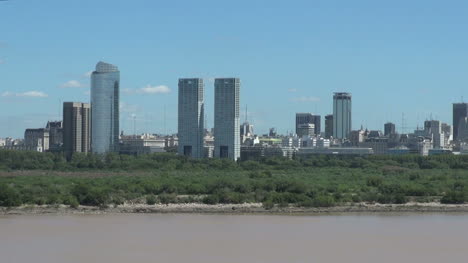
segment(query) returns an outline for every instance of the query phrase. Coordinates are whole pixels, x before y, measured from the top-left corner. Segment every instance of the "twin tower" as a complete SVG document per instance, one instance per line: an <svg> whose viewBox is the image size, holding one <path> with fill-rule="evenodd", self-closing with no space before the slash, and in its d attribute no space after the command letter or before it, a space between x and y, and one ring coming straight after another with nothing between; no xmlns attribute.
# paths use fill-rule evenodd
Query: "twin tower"
<svg viewBox="0 0 468 263"><path fill-rule="evenodd" d="M215 80L214 136L214 158L226 158L236 161L240 156L240 120L239 111L240 79L236 78L220 78ZM179 141L178 150L179 155L195 158L205 158L204 143L204 135L205 131L204 122L204 84L203 79L194 78L188 79L179 79L178 88L178 137Z"/></svg>

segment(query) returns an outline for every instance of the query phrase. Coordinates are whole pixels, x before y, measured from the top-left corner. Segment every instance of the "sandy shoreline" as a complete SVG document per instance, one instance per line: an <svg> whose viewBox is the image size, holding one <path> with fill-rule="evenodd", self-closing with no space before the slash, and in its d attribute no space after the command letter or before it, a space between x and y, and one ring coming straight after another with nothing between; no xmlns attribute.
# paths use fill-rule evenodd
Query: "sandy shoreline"
<svg viewBox="0 0 468 263"><path fill-rule="evenodd" d="M167 205L159 204L154 205L138 204L126 204L115 207L101 208L97 207L81 206L75 209L64 205L46 206L25 206L10 208L0 207L0 215L28 215L51 214L61 215L74 214L108 214L131 213L192 213L229 214L284 214L303 215L362 213L468 213L468 204L458 205L448 205L437 203L409 203L401 205L367 204L363 203L351 205L323 208L283 207L277 207L267 210L263 208L261 203L237 204L226 204L210 205L195 203L189 204L171 204Z"/></svg>

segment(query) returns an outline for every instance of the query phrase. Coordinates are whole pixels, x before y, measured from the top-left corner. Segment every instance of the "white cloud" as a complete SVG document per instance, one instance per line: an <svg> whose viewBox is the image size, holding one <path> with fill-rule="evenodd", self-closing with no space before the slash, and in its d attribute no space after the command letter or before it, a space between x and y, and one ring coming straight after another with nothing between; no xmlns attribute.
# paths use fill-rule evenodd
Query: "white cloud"
<svg viewBox="0 0 468 263"><path fill-rule="evenodd" d="M171 92L171 89L168 87L164 85L156 86L152 86L148 84L148 85L142 88L137 90L137 93L142 94L166 94Z"/></svg>
<svg viewBox="0 0 468 263"><path fill-rule="evenodd" d="M166 94L171 92L171 89L167 86L163 85L155 86L149 84L145 86L145 87L137 89L132 89L126 88L122 89L122 92L126 94L147 94L145 95L154 94Z"/></svg>
<svg viewBox="0 0 468 263"><path fill-rule="evenodd" d="M29 91L21 93L14 93L7 91L1 94L2 97L33 97L44 98L49 96L45 93L40 91Z"/></svg>
<svg viewBox="0 0 468 263"><path fill-rule="evenodd" d="M0 58L0 64L4 64L5 62L5 60Z"/></svg>
<svg viewBox="0 0 468 263"><path fill-rule="evenodd" d="M294 93L298 91L296 88L291 88L287 90L289 91L287 92Z"/></svg>
<svg viewBox="0 0 468 263"><path fill-rule="evenodd" d="M293 102L319 102L320 100L320 98L311 96L302 96L300 97L296 97L291 99L290 101Z"/></svg>
<svg viewBox="0 0 468 263"><path fill-rule="evenodd" d="M59 88L80 88L84 87L84 85L78 81L76 80L71 80L69 81L68 81L60 85Z"/></svg>

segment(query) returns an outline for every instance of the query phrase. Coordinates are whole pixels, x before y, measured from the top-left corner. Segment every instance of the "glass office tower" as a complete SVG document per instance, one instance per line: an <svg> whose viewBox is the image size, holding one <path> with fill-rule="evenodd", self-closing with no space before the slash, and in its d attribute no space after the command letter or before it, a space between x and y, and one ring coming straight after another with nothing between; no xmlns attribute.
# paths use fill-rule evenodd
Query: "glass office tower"
<svg viewBox="0 0 468 263"><path fill-rule="evenodd" d="M119 138L119 92L120 72L116 66L104 62L100 62L96 65L96 69L91 76L91 148L92 152L97 153L118 152Z"/></svg>
<svg viewBox="0 0 468 263"><path fill-rule="evenodd" d="M347 139L352 128L351 107L351 94L343 92L334 93L333 100L333 137L339 139Z"/></svg>
<svg viewBox="0 0 468 263"><path fill-rule="evenodd" d="M240 79L236 78L222 78L220 79L215 79L215 100L214 139L215 148L214 149L214 156L217 158L227 158L236 161L240 156L240 131L239 126L240 124L239 111Z"/></svg>
<svg viewBox="0 0 468 263"><path fill-rule="evenodd" d="M203 146L204 132L204 86L203 79L194 78L192 79L179 79L178 88L178 148L178 154L195 158L203 158L204 156Z"/></svg>

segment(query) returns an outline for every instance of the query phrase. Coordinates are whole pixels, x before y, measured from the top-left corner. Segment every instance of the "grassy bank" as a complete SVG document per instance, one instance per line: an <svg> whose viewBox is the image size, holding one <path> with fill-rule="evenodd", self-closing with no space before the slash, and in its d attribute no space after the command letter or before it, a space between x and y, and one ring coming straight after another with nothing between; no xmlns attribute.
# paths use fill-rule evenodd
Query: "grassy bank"
<svg viewBox="0 0 468 263"><path fill-rule="evenodd" d="M375 156L366 158L352 157L317 156L301 160L269 159L236 163L224 160L205 160L197 161L166 154L160 155L156 154L137 157L110 155L106 156L76 155L69 163L61 155L0 151L0 206L17 206L25 204L65 204L74 207L81 205L101 206L118 205L127 202L154 204L155 203L193 203L216 204L262 203L265 208L293 205L300 207L331 207L351 203L364 202L390 204L401 204L409 201L422 202L438 202L456 204L467 202L468 193L468 158L463 156L438 156L425 158L417 156Z"/></svg>

